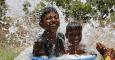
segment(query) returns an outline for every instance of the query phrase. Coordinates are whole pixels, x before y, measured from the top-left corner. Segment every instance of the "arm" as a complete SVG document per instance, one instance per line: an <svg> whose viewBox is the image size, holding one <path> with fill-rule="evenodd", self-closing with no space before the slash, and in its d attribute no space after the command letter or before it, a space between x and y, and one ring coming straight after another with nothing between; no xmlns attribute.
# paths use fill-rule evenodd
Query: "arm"
<svg viewBox="0 0 115 60"><path fill-rule="evenodd" d="M64 45L65 39L64 35L62 33L58 33L59 45L60 47L59 48L61 53L64 54L65 54L65 49Z"/></svg>
<svg viewBox="0 0 115 60"><path fill-rule="evenodd" d="M84 47L85 49L85 45L79 45L78 48L77 48L75 53L79 55L84 54L86 53Z"/></svg>
<svg viewBox="0 0 115 60"><path fill-rule="evenodd" d="M43 47L42 46L41 42L37 41L35 43L34 41L33 50L33 56L38 57L39 56L44 55Z"/></svg>

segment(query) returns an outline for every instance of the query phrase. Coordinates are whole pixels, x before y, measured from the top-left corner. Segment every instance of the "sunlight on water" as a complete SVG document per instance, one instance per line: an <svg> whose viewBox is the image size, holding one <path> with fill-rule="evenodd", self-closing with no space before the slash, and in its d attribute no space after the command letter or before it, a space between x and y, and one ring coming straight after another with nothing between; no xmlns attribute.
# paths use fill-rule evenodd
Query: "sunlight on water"
<svg viewBox="0 0 115 60"><path fill-rule="evenodd" d="M32 45L34 41L38 39L41 34L43 33L43 29L41 28L40 27L38 23L39 23L38 19L34 16L33 15L28 17L24 18L25 15L22 9L22 4L27 0L6 0L6 2L9 6L9 9L6 16L8 16L12 17L13 22L10 24L11 26L9 29L10 34L8 35L13 34L15 34L17 38L17 40L22 42L22 46L23 44L25 45L29 45L29 47L28 48L24 47L24 50L13 60L31 60L32 56L33 45L32 47ZM111 27L114 25L115 25L115 23L108 24L104 27L101 27L99 22L100 21L96 20L91 19L91 20L83 25L83 30L82 35L83 35L81 43L85 44L86 45L86 49L87 51L94 50L97 54L96 48L95 50L95 46L96 42L101 42L107 46L113 48L115 47L115 29ZM69 23L65 22L65 16L62 12L65 10L59 7L57 7L54 3L53 7L55 7L59 13L60 17L60 26L58 30L60 32L65 34L65 31L66 25ZM33 11L36 6L40 1L41 0L29 0L30 4L32 5L29 9L30 12ZM70 55L65 55L57 58L64 58L68 56L70 57ZM36 18L32 18L34 20L31 20L31 16ZM46 1L46 6L51 4L48 4ZM75 58L75 56L71 56L71 58ZM25 40L25 44L24 42ZM89 48L90 46L90 50Z"/></svg>
<svg viewBox="0 0 115 60"><path fill-rule="evenodd" d="M10 24L11 26L10 25L9 30L10 34L8 36L7 34L8 38L10 35L11 34L17 35L16 36L16 38L19 40L16 40L21 42L21 44L27 45L32 44L34 40L36 40L39 35L43 33L42 32L43 30L39 27L38 22L38 20L35 16L35 15L26 16L23 10L23 5L25 1L26 1L28 0L6 0L6 2L9 7L7 8L9 8L6 14L7 17L11 17L11 21L12 20ZM30 0L27 2L30 2L31 6L29 8L29 12L31 12L35 9L36 5L40 2L40 0L36 0L32 1L34 0ZM41 33L38 33L39 32ZM24 42L26 43L23 43Z"/></svg>

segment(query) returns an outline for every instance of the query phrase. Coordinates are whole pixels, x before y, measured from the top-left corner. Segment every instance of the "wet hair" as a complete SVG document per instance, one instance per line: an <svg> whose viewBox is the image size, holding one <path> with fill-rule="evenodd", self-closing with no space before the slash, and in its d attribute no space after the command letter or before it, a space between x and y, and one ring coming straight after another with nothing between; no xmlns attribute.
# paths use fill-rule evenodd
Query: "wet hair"
<svg viewBox="0 0 115 60"><path fill-rule="evenodd" d="M82 27L80 23L74 22L70 22L66 27L66 34L65 35L68 39L68 32L73 30L77 30L82 31Z"/></svg>
<svg viewBox="0 0 115 60"><path fill-rule="evenodd" d="M41 15L40 16L40 20L39 24L42 28L43 26L42 27L43 19L48 13L53 12L57 14L59 18L59 15L57 11L54 7L47 7L43 9Z"/></svg>

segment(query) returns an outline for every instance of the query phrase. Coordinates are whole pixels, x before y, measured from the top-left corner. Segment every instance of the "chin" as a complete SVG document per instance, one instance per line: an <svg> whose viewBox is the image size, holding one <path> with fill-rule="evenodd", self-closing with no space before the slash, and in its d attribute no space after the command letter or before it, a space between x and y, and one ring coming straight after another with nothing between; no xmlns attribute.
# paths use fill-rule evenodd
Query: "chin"
<svg viewBox="0 0 115 60"><path fill-rule="evenodd" d="M57 30L57 28L49 28L48 31L51 32L56 32Z"/></svg>
<svg viewBox="0 0 115 60"><path fill-rule="evenodd" d="M57 31L57 29L53 29L50 31L55 32Z"/></svg>

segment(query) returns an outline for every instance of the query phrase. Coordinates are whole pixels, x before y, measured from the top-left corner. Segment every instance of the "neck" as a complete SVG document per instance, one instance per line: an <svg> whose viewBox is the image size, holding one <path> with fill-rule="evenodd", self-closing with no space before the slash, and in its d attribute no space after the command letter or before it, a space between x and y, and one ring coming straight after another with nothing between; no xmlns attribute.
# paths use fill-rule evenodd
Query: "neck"
<svg viewBox="0 0 115 60"><path fill-rule="evenodd" d="M46 32L48 39L51 43L55 44L56 38L56 32L53 32L49 31L51 32L47 31Z"/></svg>
<svg viewBox="0 0 115 60"><path fill-rule="evenodd" d="M69 43L73 44L71 45L75 47L75 46L79 46L79 43L81 43L73 39L69 39Z"/></svg>

